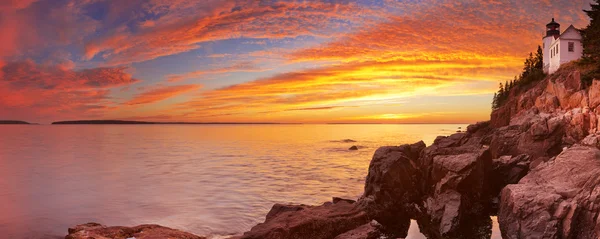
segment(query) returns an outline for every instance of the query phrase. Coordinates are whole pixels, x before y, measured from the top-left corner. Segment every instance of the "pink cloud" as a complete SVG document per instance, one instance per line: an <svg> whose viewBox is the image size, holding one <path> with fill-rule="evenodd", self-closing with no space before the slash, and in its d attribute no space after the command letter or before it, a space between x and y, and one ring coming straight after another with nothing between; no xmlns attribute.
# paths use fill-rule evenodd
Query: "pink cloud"
<svg viewBox="0 0 600 239"><path fill-rule="evenodd" d="M257 67L253 62L247 61L242 62L238 63L228 66L215 68L212 69L195 71L182 74L170 75L166 75L168 82L175 82L187 79L200 77L205 75L216 74L228 73L235 72L261 72L269 69L264 69Z"/></svg>
<svg viewBox="0 0 600 239"><path fill-rule="evenodd" d="M7 11L12 11L22 9L29 7L32 3L36 2L38 0L0 0L0 11L4 10Z"/></svg>
<svg viewBox="0 0 600 239"><path fill-rule="evenodd" d="M175 11L171 11L159 20L153 20L154 24L147 25L145 20L139 23L148 26L137 32L133 32L126 28L119 29L112 34L101 38L88 41L85 46L85 58L90 59L99 55L111 64L123 64L148 60L163 56L176 54L196 49L204 42L238 38L272 38L277 39L295 37L303 35L319 35L328 37L334 34L330 31L333 26L338 27L342 23L331 23L331 20L357 21L360 12L367 11L352 4L336 4L313 2L296 3L292 2L281 2L270 5L264 5L254 1L243 1L244 3L236 4L229 1L221 1L214 5L211 10L201 11L204 15L179 9Z"/></svg>
<svg viewBox="0 0 600 239"><path fill-rule="evenodd" d="M133 84L140 81L125 73L126 67L110 68L96 68L77 71L69 70L59 66L51 65L40 65L30 61L6 62L0 65L0 115L21 118L47 118L54 119L62 117L88 117L102 114L107 110L114 107L115 103L111 101L110 92L111 88Z"/></svg>

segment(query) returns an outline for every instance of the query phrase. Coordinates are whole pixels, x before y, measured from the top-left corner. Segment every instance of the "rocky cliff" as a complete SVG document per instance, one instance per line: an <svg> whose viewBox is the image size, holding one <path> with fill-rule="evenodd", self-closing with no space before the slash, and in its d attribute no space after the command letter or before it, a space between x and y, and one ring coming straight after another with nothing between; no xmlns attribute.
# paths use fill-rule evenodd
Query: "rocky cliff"
<svg viewBox="0 0 600 239"><path fill-rule="evenodd" d="M497 215L503 238L513 239L540 238L568 239L573 238L600 238L600 151L599 115L600 111L600 81L594 81L589 88L581 83L579 71L571 65L540 81L511 91L508 100L492 113L490 121L470 125L465 132L439 137L428 147L422 142L406 145L379 148L373 156L366 179L364 194L356 201L336 198L319 206L274 204L265 221L238 238L254 239L299 238L326 239L393 238L406 237L411 220L417 220L420 231L429 238L490 238L492 225L490 216Z"/></svg>

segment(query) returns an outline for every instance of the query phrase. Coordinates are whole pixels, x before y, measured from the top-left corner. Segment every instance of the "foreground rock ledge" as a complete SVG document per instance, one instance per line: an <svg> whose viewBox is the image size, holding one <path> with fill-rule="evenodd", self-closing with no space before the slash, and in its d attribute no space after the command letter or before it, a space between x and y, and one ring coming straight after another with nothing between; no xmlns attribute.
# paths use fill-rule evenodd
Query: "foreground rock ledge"
<svg viewBox="0 0 600 239"><path fill-rule="evenodd" d="M69 234L64 239L126 239L130 238L143 239L205 239L207 238L198 236L185 232L157 225L141 225L133 227L125 227L119 226L109 227L96 223L86 223L68 229Z"/></svg>
<svg viewBox="0 0 600 239"><path fill-rule="evenodd" d="M594 147L578 145L568 149L554 159L535 168L517 184L507 186L502 191L502 199L498 218L503 237L508 239L531 238L600 238L600 225L597 220L600 212L600 150Z"/></svg>
<svg viewBox="0 0 600 239"><path fill-rule="evenodd" d="M292 205L287 205L275 204L267 215L265 222L257 225L240 237L244 239L274 239L287 238L296 239L309 238L313 239L352 238L378 238L379 234L375 231L375 227L368 225L370 221L364 211L351 200L334 198L332 202L327 202L320 206Z"/></svg>

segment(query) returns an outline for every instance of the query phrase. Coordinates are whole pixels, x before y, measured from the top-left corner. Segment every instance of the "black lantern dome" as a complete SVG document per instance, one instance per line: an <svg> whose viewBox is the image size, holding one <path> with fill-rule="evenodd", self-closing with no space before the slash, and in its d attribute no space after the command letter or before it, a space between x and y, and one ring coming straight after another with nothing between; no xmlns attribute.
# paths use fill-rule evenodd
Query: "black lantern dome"
<svg viewBox="0 0 600 239"><path fill-rule="evenodd" d="M554 18L552 18L552 21L546 25L547 34L546 37L551 36L556 36L560 35L560 24L556 22Z"/></svg>

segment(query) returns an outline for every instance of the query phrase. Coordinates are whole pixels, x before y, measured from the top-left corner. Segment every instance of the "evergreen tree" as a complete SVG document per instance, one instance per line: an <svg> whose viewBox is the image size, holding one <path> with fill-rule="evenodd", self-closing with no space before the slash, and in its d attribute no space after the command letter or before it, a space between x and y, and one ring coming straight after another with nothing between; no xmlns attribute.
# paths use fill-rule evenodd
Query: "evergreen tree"
<svg viewBox="0 0 600 239"><path fill-rule="evenodd" d="M525 78L529 75L530 75L533 69L535 64L533 55L530 51L528 58L525 60L524 65L523 71L521 75L521 78Z"/></svg>
<svg viewBox="0 0 600 239"><path fill-rule="evenodd" d="M535 57L535 61L534 68L536 69L543 70L543 51L541 47L541 46L538 45L538 48Z"/></svg>
<svg viewBox="0 0 600 239"><path fill-rule="evenodd" d="M498 101L497 97L498 99L497 93L494 93L492 104L492 109L497 109L498 107Z"/></svg>
<svg viewBox="0 0 600 239"><path fill-rule="evenodd" d="M586 28L582 30L583 39L582 43L584 48L583 55L584 53L584 59L588 60L591 63L600 63L600 0L595 0L595 3L590 4L592 10L583 10L590 18L590 23Z"/></svg>

